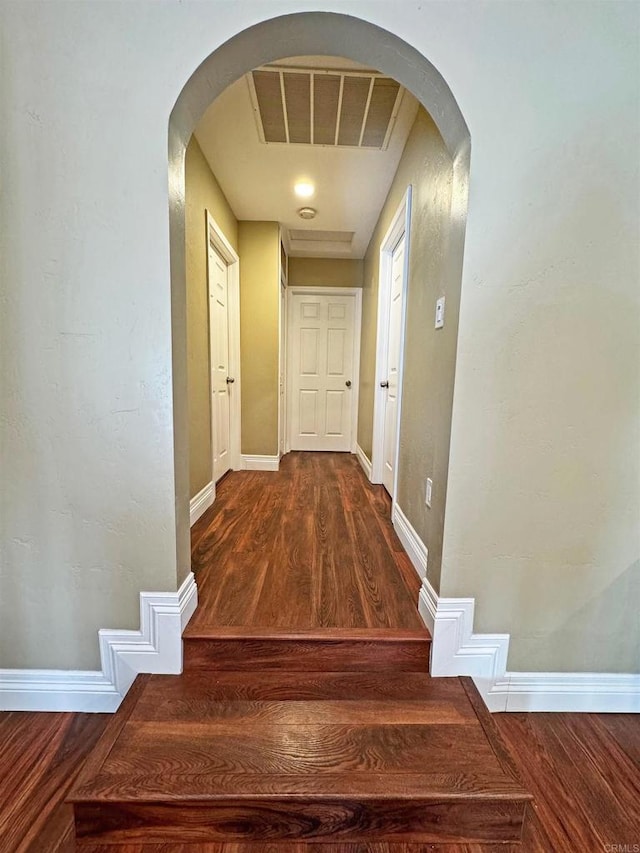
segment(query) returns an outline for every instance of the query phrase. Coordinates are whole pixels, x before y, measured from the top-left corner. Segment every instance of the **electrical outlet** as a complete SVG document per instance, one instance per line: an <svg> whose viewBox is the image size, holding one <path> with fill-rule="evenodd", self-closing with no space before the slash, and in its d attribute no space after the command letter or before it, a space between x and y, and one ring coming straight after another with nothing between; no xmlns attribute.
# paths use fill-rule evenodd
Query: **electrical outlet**
<svg viewBox="0 0 640 853"><path fill-rule="evenodd" d="M444 324L445 302L445 297L443 296L437 300L436 304L435 321L435 329L443 328Z"/></svg>
<svg viewBox="0 0 640 853"><path fill-rule="evenodd" d="M427 478L426 483L425 498L425 502L427 507L431 508L432 496L433 482L431 478Z"/></svg>

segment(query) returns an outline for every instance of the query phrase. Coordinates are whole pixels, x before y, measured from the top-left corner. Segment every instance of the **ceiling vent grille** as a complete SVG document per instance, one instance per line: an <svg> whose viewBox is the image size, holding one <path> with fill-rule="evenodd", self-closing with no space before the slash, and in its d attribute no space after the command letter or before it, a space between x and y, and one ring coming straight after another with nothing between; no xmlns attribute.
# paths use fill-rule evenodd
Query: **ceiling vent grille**
<svg viewBox="0 0 640 853"><path fill-rule="evenodd" d="M275 143L386 149L404 91L396 81L375 72L347 72L332 70L316 70L289 68L263 67L252 72L247 76L261 141L265 143Z"/></svg>

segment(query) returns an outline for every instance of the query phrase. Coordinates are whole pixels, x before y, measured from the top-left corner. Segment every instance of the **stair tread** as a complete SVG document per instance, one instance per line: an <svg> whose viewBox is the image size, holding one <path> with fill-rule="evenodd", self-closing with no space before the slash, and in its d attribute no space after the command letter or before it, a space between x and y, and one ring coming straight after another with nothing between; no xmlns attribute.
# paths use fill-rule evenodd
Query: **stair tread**
<svg viewBox="0 0 640 853"><path fill-rule="evenodd" d="M309 840L319 842L342 840L457 841L466 840L517 842L530 797L518 779L488 713L469 679L433 679L423 672L295 672L246 671L196 672L175 676L153 676L137 681L119 719L115 718L71 793L77 838L123 841Z"/></svg>
<svg viewBox="0 0 640 853"><path fill-rule="evenodd" d="M330 700L225 700L211 701L206 699L192 698L178 701L178 706L173 708L165 699L145 716L158 725L164 722L201 723L236 725L240 722L255 724L266 723L272 726L285 726L289 727L312 724L320 720L327 724L374 724L399 725L463 723L468 720L470 713L468 709L462 710L446 702L413 700L390 703L384 700ZM140 710L133 718L140 719Z"/></svg>
<svg viewBox="0 0 640 853"><path fill-rule="evenodd" d="M474 727L455 725L333 725L317 724L275 726L270 723L254 723L250 730L238 721L217 723L128 723L124 728L118 742L103 765L101 775L115 777L165 775L168 791L176 785L191 785L194 779L206 789L208 778L226 773L280 774L284 775L333 772L419 772L430 763L451 772L462 771L472 762L501 779L504 774L482 735Z"/></svg>
<svg viewBox="0 0 640 853"><path fill-rule="evenodd" d="M98 771L74 790L72 801L179 801L282 796L443 799L460 797L528 799L527 794L496 753L459 679L433 679L421 674L394 674L393 685L400 695L381 699L344 699L348 686L341 673L306 674L306 685L296 687L282 672L272 679L272 689L287 685L288 698L240 700L226 697L264 678L261 672L152 677L148 680L112 748L104 758ZM353 691L373 693L389 680L385 674L358 673L353 680ZM299 698L311 686L329 696L336 691L342 698ZM418 698L404 700L402 686L418 687Z"/></svg>
<svg viewBox="0 0 640 853"><path fill-rule="evenodd" d="M426 702L435 713L441 704L466 717L476 718L474 711L456 679L433 679L425 672L397 672L355 671L285 672L277 670L256 671L187 672L178 678L174 676L154 676L148 683L133 712L133 719L184 719L196 717L199 712L208 716L213 713L214 703L251 702L370 702L383 702L390 699L395 704L419 701L423 706ZM216 713L225 713L222 703Z"/></svg>

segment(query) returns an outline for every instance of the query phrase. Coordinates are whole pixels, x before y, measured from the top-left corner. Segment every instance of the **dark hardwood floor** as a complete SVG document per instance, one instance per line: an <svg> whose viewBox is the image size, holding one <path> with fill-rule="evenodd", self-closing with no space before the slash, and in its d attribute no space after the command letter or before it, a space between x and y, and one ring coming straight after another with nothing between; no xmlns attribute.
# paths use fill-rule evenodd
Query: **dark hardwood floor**
<svg viewBox="0 0 640 853"><path fill-rule="evenodd" d="M617 844L619 853L635 853L640 844L640 715L570 714L541 713L537 714L507 714L495 715L504 741L517 762L521 777L534 796L537 816L542 824L552 850L610 851Z"/></svg>
<svg viewBox="0 0 640 853"><path fill-rule="evenodd" d="M383 488L368 483L355 457L349 453L292 453L282 458L280 472L232 472L219 483L214 506L197 522L192 531L192 563L198 582L199 606L187 630L190 636L214 627L237 626L293 631L332 628L425 630L416 610L420 582L390 523L391 503Z"/></svg>
<svg viewBox="0 0 640 853"><path fill-rule="evenodd" d="M71 809L64 806L63 801L83 762L100 737L110 715L87 714L7 712L0 715L0 853L35 853L39 851L50 853L60 850L70 826Z"/></svg>
<svg viewBox="0 0 640 853"><path fill-rule="evenodd" d="M419 581L390 524L390 502L383 489L369 485L356 459L348 454L291 453L282 460L280 472L239 472L228 475L219 485L214 505L193 529L192 561L199 587L199 606L184 634L184 674L179 678L156 676L139 680L71 792L79 850L96 844L165 843L168 850L187 842L229 845L228 851L261 842L284 852L293 844L356 844L356 849L367 849L365 842L422 843L513 842L520 839L529 797L470 679L433 680L428 676L430 637L417 612Z"/></svg>
<svg viewBox="0 0 640 853"><path fill-rule="evenodd" d="M201 603L185 635L185 673L181 676L139 676L118 713L110 717L66 714L0 714L0 853L412 853L635 853L640 841L640 715L517 714L489 715L469 679L431 679L428 673L429 636L416 612L419 581L390 524L390 503L383 489L368 484L354 457L341 454L289 454L278 473L236 472L220 482L216 503L192 529L193 562ZM77 812L66 802L69 791Z"/></svg>
<svg viewBox="0 0 640 853"><path fill-rule="evenodd" d="M76 845L71 838L72 824L71 811L60 807L75 767L88 755L107 719L101 715L16 713L0 713L0 853L167 853L517 853L605 853L607 845L627 845L630 852L640 843L640 715L550 714L498 714L492 716L520 774L535 798L521 845L455 845L395 843L223 843L105 844L86 842ZM261 687L242 688L243 675L226 674L219 676L227 686L233 683L237 701L251 702L266 695L282 695L289 687L287 675L272 673ZM161 721L172 701L180 679L167 679L155 712ZM353 676L349 673L340 676L322 675L335 695L344 695ZM405 674L386 677L381 695L393 696ZM308 674L301 685L307 696L317 695L316 676ZM361 684L351 693L364 699L372 694ZM197 706L193 697L181 712L187 714ZM420 699L419 686L411 695ZM301 674L292 677L299 683Z"/></svg>

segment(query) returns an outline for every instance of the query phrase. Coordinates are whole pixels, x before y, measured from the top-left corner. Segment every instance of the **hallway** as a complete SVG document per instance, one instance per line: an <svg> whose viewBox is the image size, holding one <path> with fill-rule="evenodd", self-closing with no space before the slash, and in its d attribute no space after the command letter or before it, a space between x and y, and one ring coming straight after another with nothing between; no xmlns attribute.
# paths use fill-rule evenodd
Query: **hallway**
<svg viewBox="0 0 640 853"><path fill-rule="evenodd" d="M71 791L78 850L90 843L210 843L270 842L275 852L297 843L380 842L515 843L520 839L530 796L521 784L495 726L470 678L431 679L429 672L430 635L416 613L418 581L389 522L390 503L381 487L369 486L353 456L346 454L291 453L282 460L281 472L236 472L220 482L215 504L193 529L193 561L201 601L183 636L184 674L139 676Z"/></svg>
<svg viewBox="0 0 640 853"><path fill-rule="evenodd" d="M333 628L426 630L416 610L420 582L391 525L391 502L383 487L370 485L353 454L291 452L282 458L279 472L232 472L219 483L215 503L192 529L192 563L199 589L199 606L189 626L189 633L212 627L235 626L297 630Z"/></svg>
<svg viewBox="0 0 640 853"><path fill-rule="evenodd" d="M0 853L640 853L640 203L640 0L385 3L378 0L194 0L105 2L0 0L2 76L0 351L2 497L0 501Z"/></svg>

